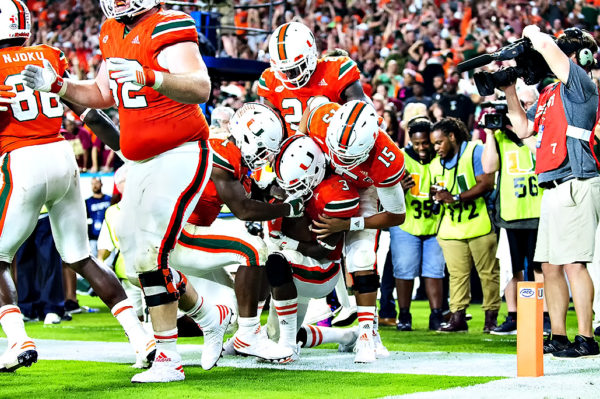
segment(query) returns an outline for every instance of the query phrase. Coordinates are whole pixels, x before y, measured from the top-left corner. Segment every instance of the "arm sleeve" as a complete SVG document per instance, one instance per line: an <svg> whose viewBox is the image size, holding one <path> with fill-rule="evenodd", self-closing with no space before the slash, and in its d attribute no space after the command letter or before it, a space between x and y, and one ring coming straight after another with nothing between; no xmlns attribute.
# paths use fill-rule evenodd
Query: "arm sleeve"
<svg viewBox="0 0 600 399"><path fill-rule="evenodd" d="M270 91L267 85L266 71L263 71L258 81L257 92L258 96L267 98L268 99L270 92Z"/></svg>
<svg viewBox="0 0 600 399"><path fill-rule="evenodd" d="M394 185L387 187L378 187L376 188L379 199L384 210L391 213L397 214L401 214L405 213L406 209L405 204L405 195L401 185L402 184L398 183Z"/></svg>

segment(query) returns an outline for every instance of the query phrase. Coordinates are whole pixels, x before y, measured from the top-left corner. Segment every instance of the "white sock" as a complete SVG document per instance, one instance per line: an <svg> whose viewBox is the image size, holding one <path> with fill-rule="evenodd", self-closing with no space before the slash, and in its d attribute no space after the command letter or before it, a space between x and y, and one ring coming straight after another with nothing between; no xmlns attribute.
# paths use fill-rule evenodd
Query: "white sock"
<svg viewBox="0 0 600 399"><path fill-rule="evenodd" d="M343 277L341 275L336 284L335 289L338 301L339 301L343 308L344 307L348 308L351 306L349 297L345 281Z"/></svg>
<svg viewBox="0 0 600 399"><path fill-rule="evenodd" d="M0 307L0 324L7 337L9 344L12 344L16 342L30 340L25 330L23 319L23 317L18 306L10 304Z"/></svg>
<svg viewBox="0 0 600 399"><path fill-rule="evenodd" d="M176 345L178 334L177 328L173 328L175 329L164 331L154 331L154 337L156 341L157 354L161 351L177 351Z"/></svg>
<svg viewBox="0 0 600 399"><path fill-rule="evenodd" d="M257 315L260 317L264 308L266 301L267 300L263 300L258 302L257 311Z"/></svg>
<svg viewBox="0 0 600 399"><path fill-rule="evenodd" d="M309 348L328 343L340 343L346 345L350 343L354 339L354 335L351 331L353 329L344 329L327 327L323 327L312 325L303 325L302 328L304 328L307 334L307 341L303 347Z"/></svg>
<svg viewBox="0 0 600 399"><path fill-rule="evenodd" d="M197 300L195 304L190 310L186 311L184 312L198 323L200 318L201 318L204 308L204 301L202 296L198 295L198 296Z"/></svg>
<svg viewBox="0 0 600 399"><path fill-rule="evenodd" d="M119 322L122 326L131 343L137 351L144 351L140 348L146 348L150 340L147 334L137 316L137 314L130 300L126 299L113 306L111 312L113 315Z"/></svg>
<svg viewBox="0 0 600 399"><path fill-rule="evenodd" d="M374 320L374 306L358 306L357 309L358 318L360 331L361 336L363 332L367 332L365 329L372 330L368 332L372 332Z"/></svg>
<svg viewBox="0 0 600 399"><path fill-rule="evenodd" d="M238 327L237 335L248 335L255 334L258 328L260 328L260 316L257 316L251 317L238 317L238 323L239 329Z"/></svg>
<svg viewBox="0 0 600 399"><path fill-rule="evenodd" d="M296 346L297 310L297 298L288 300L273 300L278 317L280 334L279 343L281 343L290 346Z"/></svg>

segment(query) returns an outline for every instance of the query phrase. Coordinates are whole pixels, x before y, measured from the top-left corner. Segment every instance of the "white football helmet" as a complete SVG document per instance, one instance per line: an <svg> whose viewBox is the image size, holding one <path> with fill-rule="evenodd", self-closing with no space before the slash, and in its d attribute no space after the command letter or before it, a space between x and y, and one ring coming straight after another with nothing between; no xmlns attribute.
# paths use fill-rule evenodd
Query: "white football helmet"
<svg viewBox="0 0 600 399"><path fill-rule="evenodd" d="M295 135L285 140L275 161L275 167L276 179L279 185L291 196L296 198L303 197L306 199L311 198L313 189L323 180L325 173L326 165L325 156L318 146L310 137L302 135Z"/></svg>
<svg viewBox="0 0 600 399"><path fill-rule="evenodd" d="M331 153L331 162L334 167L349 170L362 163L367 160L378 136L379 129L378 120L378 116L374 108L364 101L355 100L342 105L334 114L327 129L326 140L326 144Z"/></svg>
<svg viewBox="0 0 600 399"><path fill-rule="evenodd" d="M318 54L315 39L313 34L308 27L298 22L290 22L280 26L272 33L269 43L270 64L276 76L286 88L293 90L303 87L309 80L317 65Z"/></svg>
<svg viewBox="0 0 600 399"><path fill-rule="evenodd" d="M103 12L107 18L113 18L117 19L125 17L133 17L153 8L160 4L161 0L100 0Z"/></svg>
<svg viewBox="0 0 600 399"><path fill-rule="evenodd" d="M31 17L28 9L21 0L4 0L0 2L0 41L4 40L21 38L25 41L30 37L31 27Z"/></svg>
<svg viewBox="0 0 600 399"><path fill-rule="evenodd" d="M242 158L247 166L252 170L256 170L267 164L272 157L277 154L284 134L284 127L282 121L274 110L266 105L255 102L245 103L240 109L238 109L230 120L229 125L230 132L234 138L238 147L241 150Z"/></svg>

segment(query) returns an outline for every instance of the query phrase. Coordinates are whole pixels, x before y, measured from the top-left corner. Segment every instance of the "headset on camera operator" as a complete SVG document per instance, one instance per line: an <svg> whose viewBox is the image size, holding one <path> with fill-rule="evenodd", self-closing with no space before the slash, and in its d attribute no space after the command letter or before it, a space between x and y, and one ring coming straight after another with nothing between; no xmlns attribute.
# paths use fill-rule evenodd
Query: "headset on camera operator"
<svg viewBox="0 0 600 399"><path fill-rule="evenodd" d="M540 32L538 26L530 25L523 30L523 36L529 39L533 48L543 56L551 70L560 81L543 89L536 104L525 113L517 96L514 83L502 88L506 94L511 122L515 132L522 139L537 133L536 170L540 187L544 187L535 256L535 261L543 263L546 297L552 325L552 336L544 343L544 353L553 353L556 357L577 357L599 354L598 344L593 340L592 325L592 312L593 286L585 264L592 261L595 235L600 217L600 180L598 176L597 161L593 153L594 130L598 117L598 91L588 73L595 63L594 55L599 49L592 36L577 28L567 29L556 41L550 36ZM569 280L578 319L579 334L571 346L566 335L565 319L569 301L569 294L564 276L565 270Z"/></svg>

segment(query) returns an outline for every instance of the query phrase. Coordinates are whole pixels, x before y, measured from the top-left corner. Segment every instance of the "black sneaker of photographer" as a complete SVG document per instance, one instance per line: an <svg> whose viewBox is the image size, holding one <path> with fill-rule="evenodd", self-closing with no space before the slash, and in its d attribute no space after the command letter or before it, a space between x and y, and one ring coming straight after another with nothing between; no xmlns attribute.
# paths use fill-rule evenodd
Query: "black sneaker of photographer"
<svg viewBox="0 0 600 399"><path fill-rule="evenodd" d="M553 356L559 358L583 358L600 355L600 352L598 344L592 336L588 338L580 335L576 335L574 342L570 344L568 348L562 351L557 352L553 353Z"/></svg>
<svg viewBox="0 0 600 399"><path fill-rule="evenodd" d="M544 354L549 354L558 352L563 351L567 349L571 343L566 336L556 336L556 337L551 334L544 341L543 346L543 350Z"/></svg>

